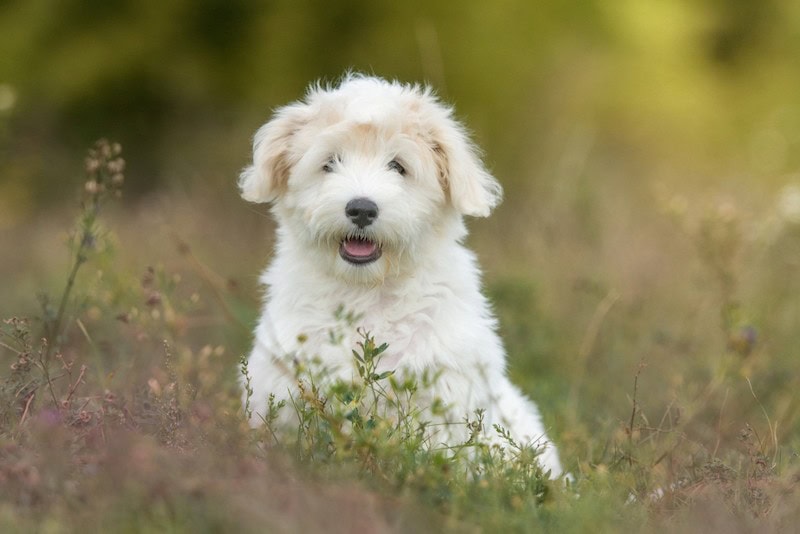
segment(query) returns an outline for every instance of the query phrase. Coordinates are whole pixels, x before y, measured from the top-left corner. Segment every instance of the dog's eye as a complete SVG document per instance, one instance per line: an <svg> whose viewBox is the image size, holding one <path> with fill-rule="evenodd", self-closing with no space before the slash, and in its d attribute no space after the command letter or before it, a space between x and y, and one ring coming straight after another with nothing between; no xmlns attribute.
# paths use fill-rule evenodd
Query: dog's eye
<svg viewBox="0 0 800 534"><path fill-rule="evenodd" d="M334 167L339 161L339 157L334 155L329 158L322 167L323 172L328 173L329 173L333 172L334 168Z"/></svg>
<svg viewBox="0 0 800 534"><path fill-rule="evenodd" d="M406 170L402 164L396 160L393 160L388 163L388 168L398 173L402 176L406 175Z"/></svg>

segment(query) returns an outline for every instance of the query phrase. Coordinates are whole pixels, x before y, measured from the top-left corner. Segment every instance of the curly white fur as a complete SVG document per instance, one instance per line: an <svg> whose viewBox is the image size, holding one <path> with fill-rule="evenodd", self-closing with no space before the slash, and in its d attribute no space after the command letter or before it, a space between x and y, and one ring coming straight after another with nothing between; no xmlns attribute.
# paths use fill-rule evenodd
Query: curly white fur
<svg viewBox="0 0 800 534"><path fill-rule="evenodd" d="M549 442L537 408L510 383L505 372L506 358L491 308L480 290L480 274L474 255L461 244L466 234L463 215L485 217L501 199L502 187L484 167L477 150L451 111L426 88L352 74L334 88L312 87L303 100L281 108L255 135L253 164L242 172L239 183L243 197L251 202L270 202L278 225L275 258L260 278L268 291L248 365L253 393L254 425L265 412L268 394L285 399L296 392L296 380L285 364L286 357L317 356L334 377L349 379L353 373L351 350L359 339L353 326L339 343L331 343L330 332L343 329L334 311L341 307L358 315L357 325L390 345L380 365L403 374L440 373L429 395L440 398L449 408L449 420L458 422L484 408L486 428L496 423L506 428L516 440L544 447L540 462L556 477L562 472L556 448ZM345 211L352 199L368 199L377 207L377 217L361 227ZM451 424L431 437L452 444L467 435L464 424ZM359 240L346 249L347 239Z"/></svg>

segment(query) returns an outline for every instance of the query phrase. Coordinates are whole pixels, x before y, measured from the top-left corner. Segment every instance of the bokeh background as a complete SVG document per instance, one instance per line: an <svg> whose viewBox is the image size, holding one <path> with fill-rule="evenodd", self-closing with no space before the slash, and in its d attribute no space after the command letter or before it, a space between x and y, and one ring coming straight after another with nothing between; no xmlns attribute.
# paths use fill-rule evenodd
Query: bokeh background
<svg viewBox="0 0 800 534"><path fill-rule="evenodd" d="M185 325L190 345L226 345L233 362L247 347L260 296L255 277L270 255L272 225L267 208L240 201L234 182L250 156L251 136L276 107L301 97L310 81L335 81L348 70L431 84L472 131L490 167L506 188L506 200L490 219L470 221L470 241L486 270L485 283L500 316L515 379L542 405L570 466L601 461L630 417L636 374L638 409L707 453L736 442L737 433L748 423L760 431L771 454L789 458L800 442L797 362L800 328L800 3L792 0L626 0L453 2L442 0L371 1L121 0L5 0L0 11L0 316L38 316L37 293L61 291L69 262L67 240L82 189L84 151L100 136L121 142L127 164L124 197L104 214L117 251L109 270L135 286L150 265L173 273L202 304Z"/></svg>

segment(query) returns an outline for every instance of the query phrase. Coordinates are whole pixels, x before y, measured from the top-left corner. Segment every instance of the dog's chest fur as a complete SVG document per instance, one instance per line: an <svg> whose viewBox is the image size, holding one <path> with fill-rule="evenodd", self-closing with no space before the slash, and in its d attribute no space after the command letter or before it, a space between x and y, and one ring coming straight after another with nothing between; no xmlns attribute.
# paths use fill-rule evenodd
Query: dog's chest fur
<svg viewBox="0 0 800 534"><path fill-rule="evenodd" d="M320 358L324 365L334 368L352 369L352 350L360 338L357 329L368 332L380 343L387 343L389 347L381 363L382 367L419 373L433 368L458 369L480 365L495 365L503 362L502 349L494 331L495 321L479 288L478 273L471 253L455 242L442 249L443 257L402 278L388 280L379 285L353 285L320 273L309 262L297 261L290 251L278 256L262 278L268 289L268 296L258 337L263 346L278 357L289 354Z"/></svg>

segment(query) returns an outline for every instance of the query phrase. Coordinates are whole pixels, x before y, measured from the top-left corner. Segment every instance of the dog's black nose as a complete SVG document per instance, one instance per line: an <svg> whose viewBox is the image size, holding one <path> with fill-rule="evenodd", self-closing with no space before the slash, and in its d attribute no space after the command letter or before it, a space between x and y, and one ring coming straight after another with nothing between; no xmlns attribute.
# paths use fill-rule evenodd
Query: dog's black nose
<svg viewBox="0 0 800 534"><path fill-rule="evenodd" d="M360 228L363 228L373 223L378 215L378 207L376 203L367 198L356 198L348 202L345 208L345 214L350 220Z"/></svg>

